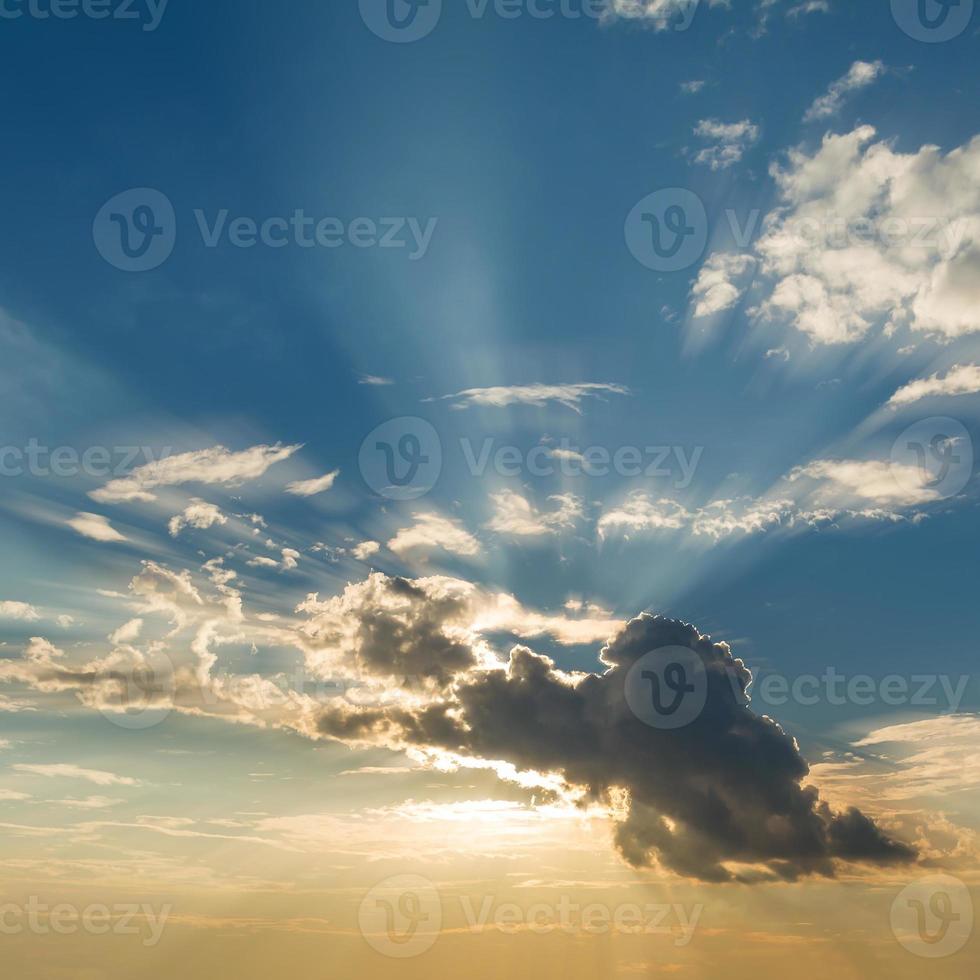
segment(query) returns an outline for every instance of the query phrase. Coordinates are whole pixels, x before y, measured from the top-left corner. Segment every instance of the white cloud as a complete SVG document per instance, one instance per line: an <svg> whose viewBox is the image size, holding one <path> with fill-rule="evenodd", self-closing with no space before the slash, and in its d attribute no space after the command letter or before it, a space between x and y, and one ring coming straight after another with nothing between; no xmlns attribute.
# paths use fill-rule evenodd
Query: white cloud
<svg viewBox="0 0 980 980"><path fill-rule="evenodd" d="M875 130L867 125L845 135L827 135L816 151L792 150L785 165L771 168L780 196L780 205L767 216L754 253L759 263L754 286L761 293L757 321L791 326L820 345L856 343L876 328L891 331L903 327L948 339L980 330L980 182L975 178L980 164L980 136L945 155L936 146L926 146L913 153L898 153L889 142L874 142ZM715 307L726 301L734 303L741 291L723 274L724 260L708 261Z"/></svg>
<svg viewBox="0 0 980 980"><path fill-rule="evenodd" d="M504 490L490 495L496 512L486 526L491 530L502 534L523 537L539 537L574 527L584 515L581 499L571 494L553 495L547 499L555 504L554 510L545 512L539 511L523 495L511 490Z"/></svg>
<svg viewBox="0 0 980 980"><path fill-rule="evenodd" d="M602 383L579 383L554 385L538 384L467 389L452 395L443 396L443 400L452 400L452 408L461 409L473 406L486 407L506 407L512 405L529 405L535 407L544 407L551 403L560 404L581 413L580 403L588 397L599 397L604 394L630 395L629 389L621 385Z"/></svg>
<svg viewBox="0 0 980 980"><path fill-rule="evenodd" d="M15 764L12 768L16 771L41 776L47 778L61 778L85 780L100 786L118 785L133 786L139 785L138 780L128 777L120 776L110 772L83 768L72 764L49 764L45 765L23 764Z"/></svg>
<svg viewBox="0 0 980 980"><path fill-rule="evenodd" d="M980 364L953 365L943 376L937 373L928 378L915 380L900 388L890 399L888 404L897 407L911 404L929 397L946 397L980 392Z"/></svg>
<svg viewBox="0 0 980 980"><path fill-rule="evenodd" d="M8 600L0 601L0 619L14 620L28 622L32 622L40 619L40 615L35 607L27 603L18 601Z"/></svg>
<svg viewBox="0 0 980 980"><path fill-rule="evenodd" d="M144 624L143 620L139 618L135 618L121 626L109 636L110 643L114 645L127 644L133 644L139 637Z"/></svg>
<svg viewBox="0 0 980 980"><path fill-rule="evenodd" d="M277 444L273 446L259 445L240 452L232 452L223 446L189 452L154 461L137 468L128 476L110 481L103 487L90 493L91 498L103 503L115 503L137 501L147 502L156 499L151 490L159 487L183 485L189 483L236 485L260 477L274 464L287 459L300 449L301 445L285 446Z"/></svg>
<svg viewBox="0 0 980 980"><path fill-rule="evenodd" d="M286 487L286 493L306 497L313 496L330 490L333 486L340 473L339 469L318 478L302 481L290 482Z"/></svg>
<svg viewBox="0 0 980 980"><path fill-rule="evenodd" d="M816 99L804 116L804 122L809 122L834 116L839 112L848 94L873 84L884 72L886 67L882 61L867 62L858 60L854 63L846 74L832 83L827 93Z"/></svg>
<svg viewBox="0 0 980 980"><path fill-rule="evenodd" d="M919 467L898 465L894 463L875 460L817 460L794 471L788 479L795 481L802 477L825 481L826 486L823 492L823 503L841 503L841 497L855 498L882 506L912 507L940 500L941 494L928 486L932 475Z"/></svg>
<svg viewBox="0 0 980 980"><path fill-rule="evenodd" d="M373 386L390 386L394 384L394 381L386 377L370 375L361 375L357 384Z"/></svg>
<svg viewBox="0 0 980 980"><path fill-rule="evenodd" d="M191 527L199 529L207 529L216 524L223 525L227 523L227 518L217 506L196 498L194 498L181 514L173 517L170 521L168 526L171 537L177 537L184 527Z"/></svg>
<svg viewBox="0 0 980 980"><path fill-rule="evenodd" d="M473 556L479 554L481 550L478 540L461 526L458 522L430 512L415 515L415 522L412 526L401 529L388 543L388 547L393 553L400 554L415 550L429 551L439 549L462 556Z"/></svg>
<svg viewBox="0 0 980 980"><path fill-rule="evenodd" d="M682 93L691 95L696 94L703 90L706 84L707 83L703 80L696 79L683 82L680 83L680 89Z"/></svg>
<svg viewBox="0 0 980 980"><path fill-rule="evenodd" d="M104 516L84 512L80 512L66 522L68 526L84 537L97 541L107 543L116 543L123 542L128 539L113 528Z"/></svg>
<svg viewBox="0 0 980 980"><path fill-rule="evenodd" d="M691 297L694 304L693 316L698 319L712 316L734 306L742 296L746 285L744 281L749 273L754 267L755 260L751 255L732 253L714 253L703 265L691 290Z"/></svg>
<svg viewBox="0 0 980 980"><path fill-rule="evenodd" d="M373 541L365 541L358 544L351 549L351 553L353 557L359 560L365 560L379 552L381 547L380 543Z"/></svg>
<svg viewBox="0 0 980 980"><path fill-rule="evenodd" d="M710 143L695 155L695 163L707 165L714 171L725 169L740 161L747 149L758 141L760 134L759 127L746 119L735 123L724 123L718 120L709 119L700 121L695 128L695 135Z"/></svg>
<svg viewBox="0 0 980 980"><path fill-rule="evenodd" d="M247 566L254 567L277 569L283 571L288 571L293 570L298 567L298 563L301 556L300 552L291 548L283 548L281 551L281 560L278 561L272 558L262 556L258 556L247 561Z"/></svg>
<svg viewBox="0 0 980 980"><path fill-rule="evenodd" d="M613 19L618 18L641 22L656 31L665 31L671 29L681 29L690 26L701 0L609 0L606 9L608 18ZM709 7L730 7L730 0L709 0Z"/></svg>

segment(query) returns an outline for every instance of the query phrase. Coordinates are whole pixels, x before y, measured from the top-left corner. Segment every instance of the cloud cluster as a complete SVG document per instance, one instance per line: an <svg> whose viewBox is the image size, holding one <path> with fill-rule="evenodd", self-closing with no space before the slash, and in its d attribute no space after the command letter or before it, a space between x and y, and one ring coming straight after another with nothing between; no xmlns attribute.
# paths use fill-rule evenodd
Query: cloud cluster
<svg viewBox="0 0 980 980"><path fill-rule="evenodd" d="M347 701L326 707L319 720L319 731L337 739L433 752L539 776L541 786L554 786L555 773L579 801L620 807L615 842L625 860L638 867L655 863L681 874L709 881L792 879L808 874L834 875L837 861L889 864L912 860L913 850L887 837L867 816L855 809L835 814L804 781L809 771L794 741L773 720L754 714L748 707L749 672L725 644L714 643L687 624L644 615L626 625L601 651L605 673L569 674L522 645L514 648L505 667L487 662L479 651L446 630L459 610L444 594L427 598L408 582L399 587L413 614L400 617L398 633L379 642L370 619L369 646L358 649L359 667L387 678L409 667L436 687L427 699L363 703ZM623 691L629 668L646 652L671 645L686 646L702 659L708 678L707 707L691 725L670 731L649 727L630 711Z"/></svg>
<svg viewBox="0 0 980 980"><path fill-rule="evenodd" d="M718 120L708 119L699 122L695 128L695 135L708 144L698 151L694 158L696 163L709 166L712 171L727 169L740 161L748 148L757 143L760 136L760 128L747 119L732 123L724 123Z"/></svg>
<svg viewBox="0 0 980 980"><path fill-rule="evenodd" d="M467 389L444 397L440 400L450 400L452 408L461 410L471 407L505 407L513 405L526 405L543 409L552 403L563 405L581 414L581 402L588 398L600 397L604 394L630 395L629 389L619 384L602 383L549 384L535 383L536 384Z"/></svg>
<svg viewBox="0 0 980 980"><path fill-rule="evenodd" d="M888 142L875 142L875 129L864 125L845 135L827 135L816 151L792 150L785 165L771 168L781 202L766 218L752 255L758 266L755 285L761 295L756 311L758 321L792 326L816 345L856 343L877 328L890 333L902 328L948 340L980 330L980 136L946 154L933 145L908 153L899 152ZM729 271L741 269L732 256L712 256L706 264L710 293L699 276L699 291L693 295L702 316L734 306L746 290Z"/></svg>

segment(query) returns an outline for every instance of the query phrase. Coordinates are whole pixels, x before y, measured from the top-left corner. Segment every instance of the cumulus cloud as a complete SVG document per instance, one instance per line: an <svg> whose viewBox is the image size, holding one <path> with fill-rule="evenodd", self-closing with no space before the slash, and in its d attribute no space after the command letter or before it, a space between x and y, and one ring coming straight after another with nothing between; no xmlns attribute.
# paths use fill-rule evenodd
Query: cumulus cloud
<svg viewBox="0 0 980 980"><path fill-rule="evenodd" d="M89 495L100 503L147 502L156 499L152 492L155 488L195 483L232 486L261 477L273 464L287 459L300 449L301 445L285 446L278 444L272 446L260 445L238 452L232 452L222 445L172 456L137 467L128 476L112 480Z"/></svg>
<svg viewBox="0 0 980 980"><path fill-rule="evenodd" d="M399 530L387 544L388 549L399 555L414 551L430 551L441 549L450 553L463 556L475 556L482 551L479 541L463 527L461 523L432 512L415 514L414 524Z"/></svg>
<svg viewBox="0 0 980 980"><path fill-rule="evenodd" d="M583 517L584 513L581 499L571 494L556 494L547 499L555 505L551 511L540 511L522 495L511 489L490 494L495 511L493 516L487 524L487 528L501 534L519 537L540 537L573 528Z"/></svg>
<svg viewBox="0 0 980 980"><path fill-rule="evenodd" d="M542 408L552 403L559 404L581 413L581 402L587 398L600 397L605 394L630 395L629 389L621 385L604 383L584 383L552 385L538 384L467 389L452 395L443 396L443 400L451 400L451 408L462 409L474 406L483 407L505 407L513 405L526 405Z"/></svg>
<svg viewBox="0 0 980 980"><path fill-rule="evenodd" d="M875 129L867 125L845 135L828 135L812 154L800 148L790 152L786 164L771 168L780 197L779 206L766 217L754 254L760 265L756 285L762 293L758 320L793 327L815 344L853 344L877 328L890 332L903 327L947 340L980 330L980 184L975 177L980 163L980 136L946 154L933 145L912 153L900 153L888 142L875 142Z"/></svg>
<svg viewBox="0 0 980 980"><path fill-rule="evenodd" d="M980 365L972 364L954 365L944 374L937 373L927 378L914 380L903 386L890 397L888 405L894 407L909 405L929 397L947 397L980 392Z"/></svg>
<svg viewBox="0 0 980 980"><path fill-rule="evenodd" d="M112 527L106 517L92 513L80 512L66 522L68 526L84 537L103 543L117 543L127 541L126 537Z"/></svg>
<svg viewBox="0 0 980 980"><path fill-rule="evenodd" d="M735 305L743 294L747 284L745 280L754 267L755 261L751 255L732 253L714 253L703 265L691 290L691 298L694 305L693 314L694 318L703 318L715 315L728 309Z"/></svg>
<svg viewBox="0 0 980 980"><path fill-rule="evenodd" d="M747 150L758 141L760 134L759 127L747 119L732 123L726 123L712 119L698 121L694 134L709 144L698 151L694 158L696 163L706 165L715 171L729 168L740 161Z"/></svg>
<svg viewBox="0 0 980 980"><path fill-rule="evenodd" d="M365 560L379 552L381 548L380 543L373 541L364 541L354 546L351 550L351 554L358 560Z"/></svg>
<svg viewBox="0 0 980 980"><path fill-rule="evenodd" d="M872 820L856 809L835 813L805 781L809 770L793 739L775 721L752 713L746 692L752 675L724 643L714 643L688 625L644 614L624 627L601 651L602 673L570 674L523 646L513 648L506 665L485 664L479 650L461 639L444 657L438 653L447 641L442 595L427 603L415 594L413 615L393 641L371 644L372 658L359 665L384 677L398 674L406 655L416 658L434 686L426 698L368 705L349 702L326 707L319 719L320 732L342 740L443 753L466 764L495 764L499 772L514 771L553 790L557 775L567 793L583 802L602 803L618 813L614 842L624 859L637 868L657 863L680 874L709 881L754 880L763 877L791 880L807 874L834 875L838 862L903 863L915 857L912 849L887 837ZM707 676L707 706L691 724L671 731L647 726L628 708L623 689L629 668L646 652L666 646L685 646L701 659Z"/></svg>
<svg viewBox="0 0 980 980"><path fill-rule="evenodd" d="M848 95L872 84L885 72L885 64L881 61L867 62L858 60L854 63L846 74L832 83L827 93L816 99L804 116L804 123L828 118L837 115Z"/></svg>
<svg viewBox="0 0 980 980"><path fill-rule="evenodd" d="M308 497L316 495L330 490L333 486L340 473L339 469L318 478L302 481L290 482L286 487L286 492L293 495Z"/></svg>
<svg viewBox="0 0 980 980"><path fill-rule="evenodd" d="M196 498L194 498L180 515L173 516L168 525L169 532L172 537L177 537L183 528L188 527L199 529L208 529L216 524L223 525L227 523L227 518L217 506Z"/></svg>
<svg viewBox="0 0 980 980"><path fill-rule="evenodd" d="M40 615L35 607L30 604L24 602L11 600L4 600L0 602L0 619L4 619L27 622L32 622L40 619Z"/></svg>

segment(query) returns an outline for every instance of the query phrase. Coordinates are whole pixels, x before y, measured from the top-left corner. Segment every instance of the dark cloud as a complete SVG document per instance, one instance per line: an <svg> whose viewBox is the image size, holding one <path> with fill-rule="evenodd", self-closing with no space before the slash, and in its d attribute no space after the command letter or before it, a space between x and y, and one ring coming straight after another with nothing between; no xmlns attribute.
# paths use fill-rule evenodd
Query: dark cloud
<svg viewBox="0 0 980 980"><path fill-rule="evenodd" d="M454 651L454 666L444 665L455 676L432 702L421 708L333 707L319 718L319 730L328 736L436 748L483 760L504 761L523 769L557 773L592 800L607 801L623 790L628 794L628 814L616 827L615 843L625 860L638 868L658 862L681 874L709 881L746 880L776 877L791 880L806 874L833 875L837 860L883 864L911 861L916 855L909 847L888 838L871 819L855 809L835 814L804 781L810 772L794 740L773 720L750 711L746 691L752 676L724 643L713 643L690 625L644 614L631 622L601 650L604 674L571 675L558 670L552 661L522 646L513 648L507 669L475 669L473 660ZM694 722L672 731L651 727L630 711L623 692L628 670L644 653L667 646L686 646L702 660L707 676L707 703ZM433 651L446 647L437 612L415 616L420 630L409 639L402 627L389 651L389 659L401 664L407 651L434 642ZM372 657L380 674L392 672L380 663L384 630L371 625ZM745 872L731 870L728 864L749 866Z"/></svg>

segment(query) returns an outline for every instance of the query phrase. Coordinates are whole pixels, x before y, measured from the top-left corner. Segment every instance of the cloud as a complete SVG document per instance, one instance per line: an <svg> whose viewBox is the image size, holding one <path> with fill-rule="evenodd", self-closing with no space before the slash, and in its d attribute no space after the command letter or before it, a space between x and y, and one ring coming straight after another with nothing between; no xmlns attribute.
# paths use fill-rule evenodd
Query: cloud
<svg viewBox="0 0 980 980"><path fill-rule="evenodd" d="M260 477L274 464L287 459L300 449L301 445L284 446L278 443L274 446L260 445L238 452L231 452L222 445L172 456L137 467L128 476L111 481L101 488L90 493L91 498L101 503L148 502L156 499L151 491L156 488L194 483L225 485L236 485Z"/></svg>
<svg viewBox="0 0 980 980"><path fill-rule="evenodd" d="M171 537L177 537L183 528L190 527L201 529L208 529L216 524L223 525L227 523L227 518L217 506L196 498L194 498L180 515L173 516L170 521L168 527Z"/></svg>
<svg viewBox="0 0 980 980"><path fill-rule="evenodd" d="M689 27L696 13L700 0L608 0L605 14L608 19L621 19L640 22L658 32ZM730 0L709 0L709 7L730 7Z"/></svg>
<svg viewBox="0 0 980 980"><path fill-rule="evenodd" d="M351 554L358 560L365 560L379 552L381 548L380 543L373 541L365 541L358 544L351 549Z"/></svg>
<svg viewBox="0 0 980 980"><path fill-rule="evenodd" d="M725 643L714 643L689 625L644 614L621 629L600 653L604 673L569 674L524 646L514 647L505 666L481 665L480 651L460 639L449 662L437 653L450 635L454 609L442 595L428 600L414 592L412 619L403 619L398 636L372 646L373 660L360 660L359 667L385 677L395 676L407 651L435 671L428 697L368 704L338 703L325 707L318 722L321 733L342 740L425 752L522 778L579 801L603 805L618 814L614 839L621 856L636 868L656 864L682 875L709 881L791 879L810 874L833 876L839 863L901 864L914 858L912 849L887 837L873 821L856 808L834 813L805 782L809 770L793 739L775 721L752 713L746 692L752 676ZM706 707L690 725L672 730L649 727L628 709L624 692L626 674L644 653L667 646L686 646L704 665L707 686ZM358 610L373 623L377 610ZM747 877L737 865L755 869Z"/></svg>
<svg viewBox="0 0 980 980"><path fill-rule="evenodd" d="M27 622L32 622L40 619L40 615L35 607L27 603L10 600L0 601L0 619L13 620Z"/></svg>
<svg viewBox="0 0 980 980"><path fill-rule="evenodd" d="M715 171L729 168L742 159L746 150L758 141L760 134L759 127L746 119L735 123L724 123L718 120L708 119L699 121L695 129L695 135L711 143L698 152L695 157L695 163L707 165Z"/></svg>
<svg viewBox="0 0 980 980"><path fill-rule="evenodd" d="M855 498L885 507L912 507L940 500L942 494L929 486L932 475L920 467L873 460L818 460L794 470L789 478L792 482L802 477L826 481L821 500L825 503L838 503Z"/></svg>
<svg viewBox="0 0 980 980"><path fill-rule="evenodd" d="M299 496L310 497L330 490L333 486L340 473L339 469L318 478L302 481L297 481L287 484L286 489L287 493Z"/></svg>
<svg viewBox="0 0 980 980"><path fill-rule="evenodd" d="M394 385L394 381L385 377L370 375L361 375L357 383L361 385L378 386L389 386Z"/></svg>
<svg viewBox="0 0 980 980"><path fill-rule="evenodd" d="M555 509L547 512L538 511L525 497L512 490L504 490L490 495L496 512L486 526L497 533L520 537L538 537L573 528L584 515L581 499L571 494L560 494L551 496L547 499L555 504Z"/></svg>
<svg viewBox="0 0 980 980"><path fill-rule="evenodd" d="M630 395L629 389L621 385L602 383L579 383L555 385L538 384L467 389L452 395L443 396L441 400L452 400L451 408L462 409L474 406L483 407L506 407L512 405L529 405L535 407L545 407L550 403L557 403L581 413L580 403L587 398L599 397L603 394Z"/></svg>
<svg viewBox="0 0 980 980"><path fill-rule="evenodd" d="M693 95L698 93L703 90L706 84L705 80L698 80L696 79L683 82L680 83L680 89L683 94Z"/></svg>
<svg viewBox="0 0 980 980"><path fill-rule="evenodd" d="M24 764L15 764L12 768L16 771L36 775L47 778L60 778L84 780L100 786L120 785L125 786L139 786L139 781L130 777L120 776L110 772L83 768L73 764L48 764L44 765Z"/></svg>
<svg viewBox="0 0 980 980"><path fill-rule="evenodd" d="M415 524L400 530L387 544L389 550L400 555L410 551L419 550L427 551L441 549L453 554L464 556L473 556L479 554L482 549L477 539L462 527L458 521L445 518L435 513L429 512L415 515Z"/></svg>
<svg viewBox="0 0 980 980"><path fill-rule="evenodd" d="M902 328L948 340L980 330L980 185L974 177L980 164L980 136L944 155L936 146L925 146L913 153L898 153L889 142L874 142L875 130L866 125L844 135L827 135L816 151L791 150L785 164L771 168L780 198L779 206L766 217L754 253L760 267L755 284L761 295L756 321L793 327L816 345L854 344L876 329L890 333Z"/></svg>
<svg viewBox="0 0 980 980"><path fill-rule="evenodd" d="M117 543L129 540L113 528L104 516L80 511L76 516L66 522L68 526L84 537L97 541L107 543Z"/></svg>
<svg viewBox="0 0 980 980"><path fill-rule="evenodd" d="M258 556L248 560L246 564L251 567L278 569L282 571L291 571L298 567L298 563L302 553L294 549L284 547L281 551L281 560L277 560L264 556Z"/></svg>
<svg viewBox="0 0 980 980"><path fill-rule="evenodd" d="M742 281L754 267L755 261L751 255L731 253L714 253L703 265L691 290L691 298L694 305L693 316L698 319L715 315L734 306L744 291L745 285Z"/></svg>
<svg viewBox="0 0 980 980"><path fill-rule="evenodd" d="M925 379L919 379L908 383L893 394L889 400L888 405L894 407L905 406L930 397L947 397L980 392L980 364L953 365L943 376L937 373Z"/></svg>
<svg viewBox="0 0 980 980"><path fill-rule="evenodd" d="M114 645L132 644L138 639L142 630L144 623L143 619L135 618L121 626L109 636L110 643Z"/></svg>
<svg viewBox="0 0 980 980"><path fill-rule="evenodd" d="M827 93L816 99L804 116L804 123L828 118L837 114L841 108L848 95L872 84L885 72L885 64L881 61L868 62L856 60L847 73L832 83Z"/></svg>

